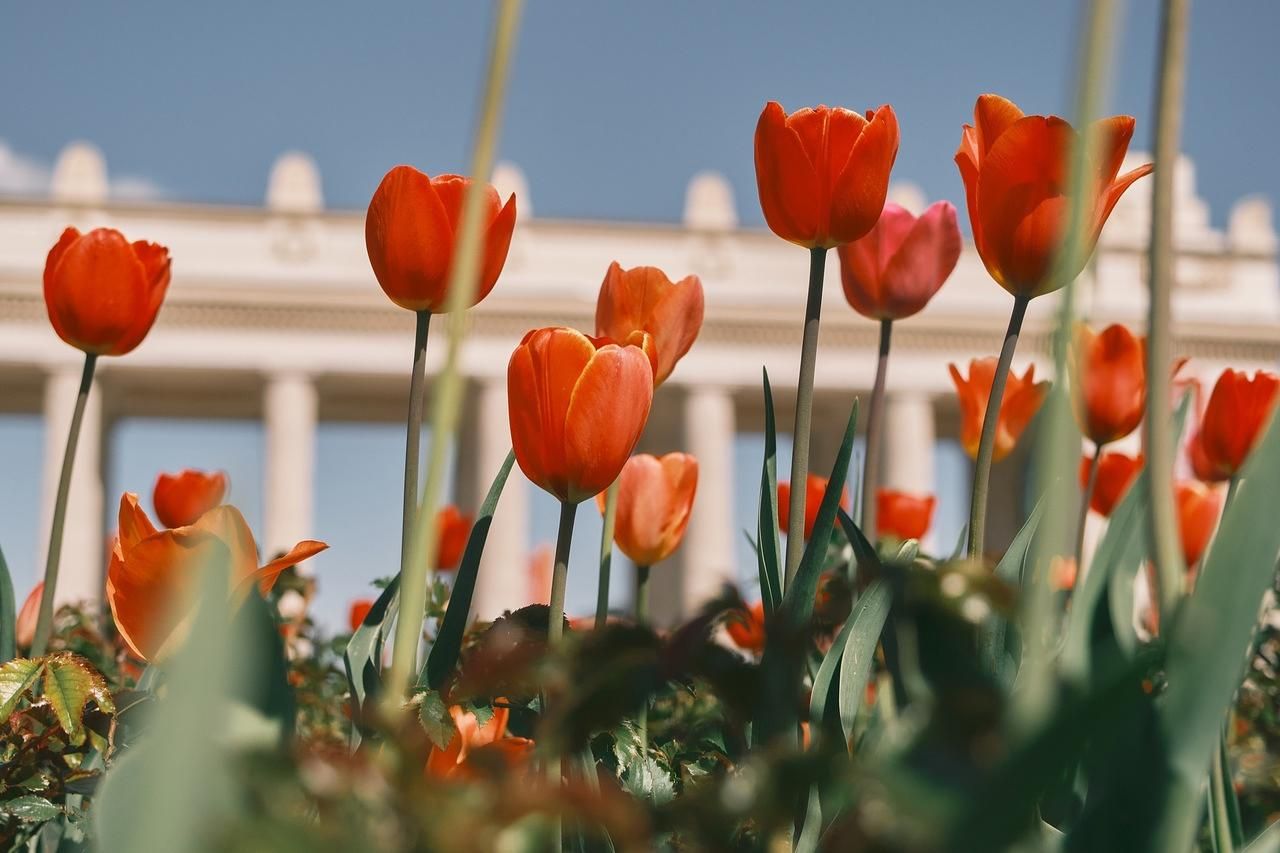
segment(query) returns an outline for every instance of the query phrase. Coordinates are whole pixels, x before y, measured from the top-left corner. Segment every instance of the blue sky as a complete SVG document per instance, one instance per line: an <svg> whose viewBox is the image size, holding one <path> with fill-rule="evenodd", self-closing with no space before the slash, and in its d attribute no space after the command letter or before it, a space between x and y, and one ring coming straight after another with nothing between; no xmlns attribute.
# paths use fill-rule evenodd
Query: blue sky
<svg viewBox="0 0 1280 853"><path fill-rule="evenodd" d="M723 0L612 2L528 2L505 117L501 155L525 169L538 216L646 220L678 220L688 177L705 168L724 172L735 188L741 220L761 225L754 187L750 136L763 102L774 98L790 109L823 101L861 109L889 101L899 114L903 140L895 176L921 184L930 197L964 197L951 157L977 93L999 91L1032 112L1063 112L1069 104L1077 5L1016 2L773 3ZM157 1L102 4L9 4L0 20L0 191L38 189L59 149L76 138L101 146L122 192L156 192L174 200L259 204L271 164L282 151L301 148L319 161L329 206L361 209L388 166L409 161L431 173L464 170L490 9L484 2L315 3L311 0L178 4ZM1197 162L1199 186L1220 226L1234 200L1255 192L1280 200L1274 141L1280 137L1273 41L1280 28L1280 5L1265 0L1194 4L1184 146ZM369 578L391 573L396 561L400 427L325 424L318 439L316 531L335 547L316 561L326 587L321 612L331 623ZM125 488L146 492L157 471L189 465L230 470L235 500L256 527L261 521L261 429L253 423L193 424L126 420L112 436L107 503ZM1135 147L1149 147L1157 21L1155 0L1125 2L1109 108L1138 116ZM23 589L33 576L39 513L26 488L0 492L0 537ZM0 416L0 471L6 484L37 484L43 436L38 417ZM599 534L596 512L583 508L570 606L583 611L594 598L589 555ZM538 500L531 542L553 536L555 508ZM759 449L745 436L736 451L744 467L755 464ZM938 473L955 470L954 456L944 453Z"/></svg>

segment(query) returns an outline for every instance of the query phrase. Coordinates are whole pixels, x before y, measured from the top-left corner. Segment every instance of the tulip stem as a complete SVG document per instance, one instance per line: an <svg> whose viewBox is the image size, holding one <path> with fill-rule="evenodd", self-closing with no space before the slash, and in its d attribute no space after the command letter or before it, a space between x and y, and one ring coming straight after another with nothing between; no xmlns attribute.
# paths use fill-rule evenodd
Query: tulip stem
<svg viewBox="0 0 1280 853"><path fill-rule="evenodd" d="M635 621L638 626L645 627L649 625L649 593L650 565L637 565L635 569ZM648 750L648 734L647 727L648 697L642 703L638 713L637 724L640 743L640 754L643 760Z"/></svg>
<svg viewBox="0 0 1280 853"><path fill-rule="evenodd" d="M563 501L561 508L549 602L548 625L548 643L552 652L562 644L564 629L564 605L567 582L568 564L577 504ZM563 756L553 755L547 758L547 776L553 787L558 790L562 782ZM553 817L554 850L558 850L563 828L561 818ZM542 713L548 714L547 696L544 692Z"/></svg>
<svg viewBox="0 0 1280 853"><path fill-rule="evenodd" d="M868 415L862 490L862 501L861 516L863 533L872 542L876 542L877 512L876 494L878 489L879 472L883 433L884 401L887 370L893 321L887 317L880 320L879 350L875 380L870 400Z"/></svg>
<svg viewBox="0 0 1280 853"><path fill-rule="evenodd" d="M1079 511L1074 553L1077 577L1082 579L1084 570L1083 563L1083 556L1086 524L1092 497L1095 491L1100 468L1100 463L1104 444L1095 444L1095 453L1090 462L1086 482L1082 491L1080 511Z"/></svg>
<svg viewBox="0 0 1280 853"><path fill-rule="evenodd" d="M416 328L409 401L404 472L402 527L401 573L403 573L409 557L414 523L418 506L419 464L426 382L425 360L431 312L426 310L416 311Z"/></svg>
<svg viewBox="0 0 1280 853"><path fill-rule="evenodd" d="M789 586L798 568L804 545L806 486L808 472L813 388L819 332L826 254L826 247L815 247L810 250L810 270L793 431L791 478L785 569L785 586Z"/></svg>
<svg viewBox="0 0 1280 853"><path fill-rule="evenodd" d="M37 624L30 652L31 658L38 658L45 653L52 632L55 600L66 514L75 455L88 398L91 388L95 370L97 355L93 353L86 353L81 380L69 428L53 511L47 554L43 590L39 607Z"/></svg>
<svg viewBox="0 0 1280 853"><path fill-rule="evenodd" d="M609 590L619 484L619 480L615 480L607 489L602 531L599 567L597 602L594 625L595 630L602 630L606 624L609 607Z"/></svg>
<svg viewBox="0 0 1280 853"><path fill-rule="evenodd" d="M975 462L968 533L968 556L972 559L980 559L983 553L985 533L985 524L990 471L1001 406L1014 353L1030 297L1018 295L1015 299L1004 341L998 361L984 416L979 446Z"/></svg>

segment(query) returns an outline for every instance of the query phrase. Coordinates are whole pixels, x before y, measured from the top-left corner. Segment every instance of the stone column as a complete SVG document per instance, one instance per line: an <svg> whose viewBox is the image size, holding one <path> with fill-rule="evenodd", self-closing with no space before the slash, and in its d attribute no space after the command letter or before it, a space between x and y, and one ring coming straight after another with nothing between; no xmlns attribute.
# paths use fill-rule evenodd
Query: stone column
<svg viewBox="0 0 1280 853"><path fill-rule="evenodd" d="M926 393L887 393L885 406L883 472L880 482L883 487L921 494L932 494L936 492L934 465L934 450L936 437L935 416L931 398ZM923 544L928 548L934 545L931 533Z"/></svg>
<svg viewBox="0 0 1280 853"><path fill-rule="evenodd" d="M106 551L104 493L102 470L102 389L96 380L87 401L75 459L67 507L56 597L56 604L80 601L99 602L103 594ZM36 574L42 580L48 549L48 537L69 429L81 380L82 364L59 367L46 380L44 406L44 447L41 554Z"/></svg>
<svg viewBox="0 0 1280 853"><path fill-rule="evenodd" d="M311 377L301 373L291 372L271 375L267 380L263 400L265 434L264 485L264 535L260 544L264 560L290 548L297 542L312 537L315 476L315 456L318 396ZM307 571L304 563L299 570Z"/></svg>
<svg viewBox="0 0 1280 853"><path fill-rule="evenodd" d="M735 547L733 513L734 503L734 441L736 433L734 401L728 388L710 386L690 388L685 402L684 419L685 449L698 460L699 470L697 493L683 545L683 562L680 616L686 617L708 599L714 596L725 582L735 582L734 561Z"/></svg>
<svg viewBox="0 0 1280 853"><path fill-rule="evenodd" d="M473 613L477 618L492 619L508 609L514 609L530 603L528 575L530 559L528 538L529 522L529 485L517 464L513 468L500 497L482 559L473 601ZM459 474L474 480L467 490L478 496L476 506L467 507L468 511L475 511L509 452L511 445L505 377L485 379L477 387L474 422L463 424L462 430L469 436L470 459L459 459Z"/></svg>

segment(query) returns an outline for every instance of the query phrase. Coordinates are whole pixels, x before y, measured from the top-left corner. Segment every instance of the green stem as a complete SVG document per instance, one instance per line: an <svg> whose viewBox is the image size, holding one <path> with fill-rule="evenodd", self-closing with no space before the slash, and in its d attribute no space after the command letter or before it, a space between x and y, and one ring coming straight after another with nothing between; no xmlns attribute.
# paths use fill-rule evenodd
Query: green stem
<svg viewBox="0 0 1280 853"><path fill-rule="evenodd" d="M562 501L549 602L548 627L548 643L553 650L563 642L564 622L564 603L567 584L568 564L577 504ZM549 755L546 760L547 777L557 790L561 784L563 773L563 755ZM562 819L557 815L553 820L553 850L559 850L563 833ZM543 713L547 714L547 695L543 694Z"/></svg>
<svg viewBox="0 0 1280 853"><path fill-rule="evenodd" d="M862 495L862 509L861 516L863 533L873 544L877 539L877 493L883 433L884 403L886 378L893 319L883 318L880 322L879 350L876 374L868 414Z"/></svg>
<svg viewBox="0 0 1280 853"><path fill-rule="evenodd" d="M636 624L643 627L649 625L649 594L650 566L644 565L637 565L635 571L635 603L634 607ZM638 714L637 724L640 740L640 752L642 757L647 755L648 743L647 718L648 714L648 700L646 699L642 704Z"/></svg>
<svg viewBox="0 0 1280 853"><path fill-rule="evenodd" d="M416 327L407 422L402 517L401 575L408 561L418 502L419 478L419 464L426 382L425 360L431 313L425 310L416 312Z"/></svg>
<svg viewBox="0 0 1280 853"><path fill-rule="evenodd" d="M1233 853L1235 847L1231 831L1226 787L1227 783L1224 775L1225 747L1221 738L1215 747L1210 770L1210 825L1215 853Z"/></svg>
<svg viewBox="0 0 1280 853"><path fill-rule="evenodd" d="M69 428L53 512L46 562L43 592L41 598L36 629L30 653L31 658L38 658L45 653L52 632L54 608L67 506L76 451L88 397L91 389L97 358L96 354L86 353L81 380Z"/></svg>
<svg viewBox="0 0 1280 853"><path fill-rule="evenodd" d="M968 554L971 559L980 559L983 553L986 513L990 471L1000 411L1010 367L1030 297L1018 295L1015 299L1004 341L997 365L985 412L974 471L968 532Z"/></svg>
<svg viewBox="0 0 1280 853"><path fill-rule="evenodd" d="M609 606L609 590L619 484L619 480L615 480L607 490L602 532L599 568L597 602L594 625L595 630L603 629L607 621Z"/></svg>
<svg viewBox="0 0 1280 853"><path fill-rule="evenodd" d="M784 582L784 588L789 585L797 570L804 546L804 524L812 410L813 385L818 343L826 252L825 246L810 249L810 269L794 422L791 473L791 482Z"/></svg>
<svg viewBox="0 0 1280 853"><path fill-rule="evenodd" d="M1092 496L1095 492L1104 444L1095 444L1095 453L1091 460L1088 471L1087 480L1082 492L1076 535L1074 554L1076 565L1077 579L1083 579L1083 556L1086 524Z"/></svg>

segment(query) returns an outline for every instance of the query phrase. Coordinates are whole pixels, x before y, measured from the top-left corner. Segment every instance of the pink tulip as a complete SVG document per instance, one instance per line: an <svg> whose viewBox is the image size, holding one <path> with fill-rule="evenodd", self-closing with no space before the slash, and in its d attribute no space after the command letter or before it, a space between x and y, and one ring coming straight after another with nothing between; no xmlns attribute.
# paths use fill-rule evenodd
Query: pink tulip
<svg viewBox="0 0 1280 853"><path fill-rule="evenodd" d="M841 279L847 301L858 313L873 319L899 320L919 312L940 288L954 269L962 250L955 206L945 200L932 204L918 219L899 205L887 202L876 225L866 236L838 248L841 265Z"/></svg>

